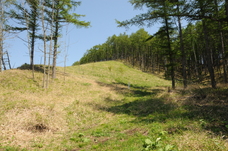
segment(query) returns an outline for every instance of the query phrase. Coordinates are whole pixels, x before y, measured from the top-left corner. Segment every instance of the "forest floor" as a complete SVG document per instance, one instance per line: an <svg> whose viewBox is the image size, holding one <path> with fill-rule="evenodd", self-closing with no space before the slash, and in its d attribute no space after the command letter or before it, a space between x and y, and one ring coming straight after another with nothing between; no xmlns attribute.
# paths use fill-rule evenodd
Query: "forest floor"
<svg viewBox="0 0 228 151"><path fill-rule="evenodd" d="M97 150L100 151L129 151L152 150L165 150L163 151L179 150L184 151L203 150L223 151L228 149L228 85L219 85L219 89L211 89L209 86L191 85L185 90L179 85L176 90L168 92L171 82L151 74L144 73L140 71L127 66L120 62L112 61L107 61L76 66L66 67L64 73L64 68L58 66L58 70L57 78L50 81L49 88L45 89L42 88L42 81L43 75L40 71L35 72L35 78L32 80L32 72L28 70L15 69L3 71L0 75L0 150L18 151L23 150L30 150L83 151Z"/></svg>

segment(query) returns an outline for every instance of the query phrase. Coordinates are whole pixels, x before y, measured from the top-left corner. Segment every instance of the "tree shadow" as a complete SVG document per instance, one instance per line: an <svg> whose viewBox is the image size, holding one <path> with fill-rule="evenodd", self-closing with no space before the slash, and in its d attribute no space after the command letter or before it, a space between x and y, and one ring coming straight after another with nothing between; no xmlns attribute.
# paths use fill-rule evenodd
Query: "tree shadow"
<svg viewBox="0 0 228 151"><path fill-rule="evenodd" d="M103 108L102 106L96 104L96 108L102 110L116 114L125 114L138 117L147 117L147 116L155 113L164 115L171 111L172 110L174 110L177 106L176 104L171 102L167 102L164 97L160 97L160 98L156 97L157 94L164 92L164 89L158 88L160 87L155 88L143 87L133 86L129 89L128 85L125 83L116 83L108 84L100 82L97 82L99 85L108 87L112 90L122 94L127 97L132 97L136 98L136 100L131 102L124 100L120 101L114 100L110 100L112 99L106 97L104 101L111 104L110 107ZM164 118L161 119L157 118L158 121L162 121Z"/></svg>
<svg viewBox="0 0 228 151"><path fill-rule="evenodd" d="M125 114L136 117L132 122L143 123L162 122L166 122L167 120L184 119L192 121L198 121L202 128L206 130L210 131L217 135L228 135L228 88L214 90L210 88L198 88L193 90L188 95L182 92L176 91L173 93L182 93L180 100L172 101L168 101L170 98L169 93L165 96L161 97L157 97L156 93L158 94L165 90L160 89L156 89L142 88L141 89L132 87L133 88L129 90L125 84L121 84L101 84L109 87L117 92L122 93L128 97L139 97L135 100L130 102L124 100L116 104L112 104L108 107L104 108L97 108L103 110L116 114ZM110 101L108 98L104 100L109 103Z"/></svg>
<svg viewBox="0 0 228 151"><path fill-rule="evenodd" d="M166 114L170 111L174 109L176 107L175 104L169 103L165 103L163 99L152 98L150 99L139 99L132 102L122 104L122 105L113 106L105 110L116 114L126 114L138 117L146 117L150 115L155 113L162 114ZM162 121L162 119L158 119L156 120Z"/></svg>
<svg viewBox="0 0 228 151"><path fill-rule="evenodd" d="M190 105L186 106L186 110L187 108L189 112L188 114L188 118L195 119L199 119L197 120L201 121L201 124L204 129L209 130L216 134L221 135L221 134L226 135L228 135L228 112L227 114L228 109L228 105L199 105L191 106Z"/></svg>
<svg viewBox="0 0 228 151"><path fill-rule="evenodd" d="M219 135L223 134L224 135L228 135L228 88L222 88L214 89L206 87L207 88L202 88L194 89L193 92L192 96L184 100L182 104L188 111L188 117L201 120L204 129L209 130Z"/></svg>
<svg viewBox="0 0 228 151"><path fill-rule="evenodd" d="M179 100L179 103L169 103L170 106L171 104L171 108L168 108L166 112L161 108L161 112L156 112L156 114L149 114L149 116L142 118L136 118L138 119L134 121L136 122L144 122L148 123L149 122L162 121L163 122L167 120L178 119L185 119L194 121L198 121L202 128L213 133L217 135L222 135L226 140L228 137L228 88L219 89L204 88L200 88L193 90L191 96L184 98L186 99ZM167 101L163 104L167 105Z"/></svg>
<svg viewBox="0 0 228 151"><path fill-rule="evenodd" d="M146 96L155 95L162 92L163 91L165 91L158 87L153 89L149 87L141 87L132 85L129 87L127 83L119 82L114 82L110 84L105 83L97 81L97 83L101 86L109 87L111 90L121 94L123 94L129 97L129 96L136 97L142 97Z"/></svg>

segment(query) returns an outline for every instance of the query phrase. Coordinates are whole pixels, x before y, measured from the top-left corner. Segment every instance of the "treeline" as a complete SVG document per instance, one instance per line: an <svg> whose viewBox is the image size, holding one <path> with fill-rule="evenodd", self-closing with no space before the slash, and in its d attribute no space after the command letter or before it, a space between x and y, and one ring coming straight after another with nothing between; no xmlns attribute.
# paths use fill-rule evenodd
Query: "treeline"
<svg viewBox="0 0 228 151"><path fill-rule="evenodd" d="M150 0L146 1L142 0L131 0L132 5L136 8L148 7L148 12L138 15L132 19L120 22L118 21L119 26L140 25L144 25L151 26L158 21L162 24L160 28L154 35L150 35L143 29L138 30L137 32L130 35L123 34L110 36L105 43L100 45L97 45L87 51L80 61L80 64L91 62L117 59L125 61L140 68L141 70L154 73L164 71L166 77L172 79L172 88L175 89L176 79L180 79L186 89L189 81L195 80L200 81L207 79L209 79L212 87L216 88L217 81L227 83L227 78L228 32L228 28L227 24L228 20L228 1L214 0L201 0L197 1L189 0L188 1L182 0L160 0L162 1ZM187 25L183 28L183 21L184 19Z"/></svg>

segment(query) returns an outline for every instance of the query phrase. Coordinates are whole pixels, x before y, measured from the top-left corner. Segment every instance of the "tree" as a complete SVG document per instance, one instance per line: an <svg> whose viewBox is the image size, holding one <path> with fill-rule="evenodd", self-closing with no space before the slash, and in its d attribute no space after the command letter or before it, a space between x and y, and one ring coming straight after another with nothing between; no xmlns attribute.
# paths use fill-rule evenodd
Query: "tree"
<svg viewBox="0 0 228 151"><path fill-rule="evenodd" d="M70 23L73 24L78 27L90 27L90 22L80 21L77 19L84 16L85 15L80 15L75 13L71 13L72 10L81 4L81 2L77 2L72 0L53 0L55 1L49 0L45 0L45 4L49 9L50 10L46 10L47 16L47 20L54 23L53 26L54 31L52 32L53 36L54 45L53 52L53 63L52 74L52 78L55 78L56 76L56 64L58 48L58 40L60 36L59 30L63 27L62 25L63 23L68 24ZM54 12L54 16L53 18L51 17L52 13L52 11ZM54 2L54 6L53 4Z"/></svg>
<svg viewBox="0 0 228 151"><path fill-rule="evenodd" d="M126 21L121 21L123 22L117 21L117 22L119 25L119 27L124 26L134 25L138 25L141 26L146 24L147 26L151 26L155 23L160 20L162 20L164 25L164 30L166 34L167 46L167 50L169 54L170 68L170 73L172 81L172 88L175 89L175 75L174 68L173 51L171 47L171 44L170 31L172 27L171 28L170 16L169 16L173 10L173 3L166 0L156 1L158 0L146 0L148 1L140 0L132 0L130 1L135 7L136 8L141 8L144 6L146 6L148 8L148 12L143 14L138 15L131 19Z"/></svg>
<svg viewBox="0 0 228 151"><path fill-rule="evenodd" d="M35 44L35 40L37 37L38 29L39 25L38 22L40 15L40 9L39 11L40 4L39 0L25 0L25 2L23 3L14 3L14 7L15 6L17 10L12 9L9 14L10 14L11 17L16 19L18 20L20 25L22 25L22 27L11 27L11 30L15 30L22 31L27 30L28 32L28 46L30 57L30 67L33 71L34 73L34 60ZM28 7L28 8L26 7L27 5Z"/></svg>
<svg viewBox="0 0 228 151"><path fill-rule="evenodd" d="M187 82L186 67L186 54L183 41L182 27L181 22L181 18L179 14L177 17L178 21L179 33L180 44L180 48L182 55L182 69L183 83L185 89L187 86ZM176 2L177 6L176 4L177 8L177 13L180 14L181 14L180 8L182 4L183 5L184 2L179 0L176 0L177 4Z"/></svg>
<svg viewBox="0 0 228 151"><path fill-rule="evenodd" d="M4 8L2 0L0 0L0 72L2 72L2 64L3 50L3 31L4 17L3 19L4 15L4 10L3 6Z"/></svg>
<svg viewBox="0 0 228 151"><path fill-rule="evenodd" d="M45 8L44 3L45 2L41 1L42 6L41 11L41 18L42 26L43 36L42 34L43 40L43 52L44 56L43 71L43 88L47 88L48 86L49 74L48 75L47 77L46 74L46 68L47 52L47 39L46 32L47 30L45 26L45 17L44 12L45 14ZM49 72L49 67L47 72L50 73Z"/></svg>
<svg viewBox="0 0 228 151"><path fill-rule="evenodd" d="M216 88L216 84L214 70L212 58L211 56L212 54L209 41L208 29L206 19L204 19L202 20L203 32L205 40L205 50L207 67L210 75L211 80L211 84L212 88ZM200 9L200 13L202 16L206 16L205 15L209 9L206 7L205 9L205 3L204 3L200 1L199 2L198 4Z"/></svg>
<svg viewBox="0 0 228 151"><path fill-rule="evenodd" d="M225 31L221 30L223 26L222 27L222 23L223 22L219 21L218 22L217 30L219 34L219 38L221 43L221 50L222 58L223 62L222 60L223 72L224 82L226 83L228 82L227 77L227 60L225 56L225 51L224 36L224 32ZM219 19L220 15L219 16L220 12L221 9L219 7L219 0L214 0L214 4L215 8L214 6L215 12L215 14ZM228 18L228 12L227 13L226 11L227 16ZM227 5L227 0L226 3L225 5ZM227 11L228 11L228 7L227 9L226 7Z"/></svg>
<svg viewBox="0 0 228 151"><path fill-rule="evenodd" d="M34 71L34 57L35 41L36 35L38 28L39 25L37 23L39 16L39 0L27 0L27 2L29 6L31 9L31 13L27 15L31 16L29 17L29 23L28 27L29 27L31 31L30 35L31 39L31 48L30 61L30 65L33 71Z"/></svg>
<svg viewBox="0 0 228 151"><path fill-rule="evenodd" d="M7 29L6 21L8 17L6 11L5 12L5 7L7 7L14 1L12 0L0 0L0 72L2 72L2 64L3 56L4 50L3 52L4 46L3 47L4 43L4 33Z"/></svg>

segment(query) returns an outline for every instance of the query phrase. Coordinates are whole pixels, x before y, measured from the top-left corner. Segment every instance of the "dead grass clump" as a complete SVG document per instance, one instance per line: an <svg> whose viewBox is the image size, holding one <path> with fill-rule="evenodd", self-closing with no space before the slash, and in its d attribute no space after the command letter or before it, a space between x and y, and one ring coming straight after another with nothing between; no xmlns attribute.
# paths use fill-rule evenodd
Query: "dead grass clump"
<svg viewBox="0 0 228 151"><path fill-rule="evenodd" d="M32 125L28 127L28 130L32 132L36 132L34 133L39 132L41 132L39 133L45 132L49 130L48 126L44 125L46 124L39 123L39 124Z"/></svg>
<svg viewBox="0 0 228 151"><path fill-rule="evenodd" d="M46 108L41 106L37 106L29 109L25 109L21 110L20 109L16 109L8 111L5 115L5 123L0 128L0 134L4 137L6 141L3 143L6 145L14 145L18 146L27 147L26 148L30 146L30 142L35 139L40 138L46 142L51 141L51 140L56 137L60 137L56 133L60 134L60 135L67 131L67 125L63 115L60 114L53 110L50 110Z"/></svg>

